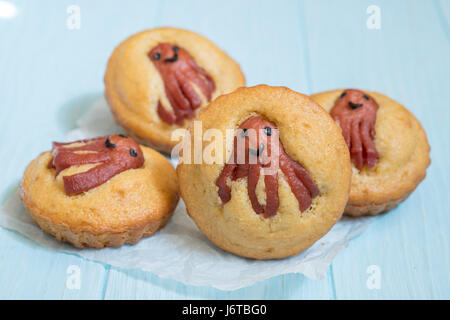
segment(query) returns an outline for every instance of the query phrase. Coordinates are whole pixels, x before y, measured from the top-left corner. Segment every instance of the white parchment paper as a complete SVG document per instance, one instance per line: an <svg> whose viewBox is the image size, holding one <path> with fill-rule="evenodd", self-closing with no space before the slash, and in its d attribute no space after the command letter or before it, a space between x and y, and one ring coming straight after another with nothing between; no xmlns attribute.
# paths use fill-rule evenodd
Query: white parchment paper
<svg viewBox="0 0 450 320"><path fill-rule="evenodd" d="M163 278L170 278L191 285L211 286L223 290L235 290L275 276L290 273L300 273L312 279L320 279L324 276L334 257L347 246L350 239L365 230L369 225L372 218L362 218L356 219L344 218L335 225L329 233L319 240L310 248L297 256L281 260L259 261L237 257L214 246L206 237L202 235L186 213L184 204L181 200L173 216L165 228L159 231L154 236L141 240L137 245L126 245L119 248L109 248L100 250L88 249L77 249L67 244L63 244L41 231L28 215L16 191L0 210L0 226L17 231L43 246L56 250L73 253L85 258L123 268L140 269L151 272ZM104 99L99 99L77 122L78 128L68 133L67 141L122 132L114 123Z"/></svg>

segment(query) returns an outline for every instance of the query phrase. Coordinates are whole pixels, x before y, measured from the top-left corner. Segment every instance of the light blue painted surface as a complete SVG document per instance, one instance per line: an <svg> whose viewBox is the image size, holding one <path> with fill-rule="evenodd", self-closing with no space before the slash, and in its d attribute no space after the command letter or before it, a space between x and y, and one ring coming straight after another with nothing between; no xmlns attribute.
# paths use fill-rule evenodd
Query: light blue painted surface
<svg viewBox="0 0 450 320"><path fill-rule="evenodd" d="M103 90L103 75L107 59L115 46L128 35L147 28L167 25L187 28L205 35L223 48L241 64L250 86L261 83L287 86L300 92L309 93L341 87L359 87L382 92L404 104L420 119L427 133L432 149L432 163L426 179L407 201L388 214L378 217L369 229L350 243L349 247L338 255L323 281L313 281L295 274L280 276L230 293L210 288L187 286L172 280L161 279L150 273L133 270L124 270L85 260L75 256L43 249L19 234L0 228L0 298L35 298L182 299L186 298L201 299L249 299L444 298L450 298L450 227L449 192L450 118L449 114L450 88L450 1L407 0L387 1L366 0L274 1L250 0L216 1L203 0L167 1L47 1L12 1L18 9L18 15L12 19L0 19L0 158L5 159L2 163L0 198L3 202L16 186L27 163L39 153L49 147L50 141L61 139L92 100L101 95ZM81 30L71 30L66 27L67 7L73 3L81 7ZM381 30L366 29L366 8L373 4L381 8ZM81 288L75 291L66 287L67 267L75 264L81 269ZM381 269L381 289L368 290L366 268L375 264Z"/></svg>

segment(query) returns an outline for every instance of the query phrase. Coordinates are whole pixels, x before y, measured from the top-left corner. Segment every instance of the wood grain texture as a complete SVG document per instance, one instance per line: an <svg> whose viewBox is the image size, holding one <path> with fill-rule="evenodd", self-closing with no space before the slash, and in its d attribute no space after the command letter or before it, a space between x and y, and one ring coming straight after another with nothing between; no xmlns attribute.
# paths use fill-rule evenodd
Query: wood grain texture
<svg viewBox="0 0 450 320"><path fill-rule="evenodd" d="M450 175L446 167L450 155L448 102L450 98L449 82L450 68L450 4L444 0L365 0L273 1L263 0L229 1L185 0L123 1L89 0L32 2L10 1L18 7L18 15L12 19L0 19L0 155L4 160L1 178L0 200L4 201L16 187L28 162L44 149L48 149L52 140L62 139L67 131L75 127L75 121L95 99L103 94L103 75L107 60L115 45L132 33L157 26L178 26L201 33L216 43L240 63L247 77L248 85L260 84L283 85L305 93L344 87L357 87L382 92L408 107L422 123L430 140L432 162L426 179L410 197L395 210L376 219L368 230L350 243L349 247L338 255L323 280L313 281L295 274L276 277L243 289L227 292L207 287L194 287L138 270L123 270L42 248L17 233L0 228L0 298L97 299L293 299L450 298L450 275L449 238L450 224L449 199ZM67 30L67 7L73 3L81 7L81 30ZM366 26L368 5L377 5L381 11L381 30L369 30ZM379 266L381 273L381 289L371 291L366 285L369 265ZM67 288L67 268L72 265L80 266L81 287L78 291Z"/></svg>
<svg viewBox="0 0 450 320"><path fill-rule="evenodd" d="M428 171L428 177L410 197L395 210L378 218L369 230L352 243L350 248L337 257L333 264L333 273L337 298L434 298L447 296L450 282L448 271L448 228L442 219L448 219L448 199L438 195L434 190L448 190L448 174L442 166L448 157L448 144L445 140L449 130L447 125L448 112L444 112L448 83L449 66L448 61L448 43L434 6L425 1L377 1L381 14L381 30L367 30L365 23L367 15L362 14L371 2L331 1L308 1L304 9L308 11L307 22L309 39L314 38L309 44L313 92L342 87L358 87L383 92L407 106L421 121L427 131L432 149L432 164ZM380 290L369 290L365 284L369 275L365 272L370 264L379 266L382 276ZM317 24L316 18L321 15L328 17ZM329 70L333 70L333 77L329 76ZM341 15L332 14L341 10Z"/></svg>

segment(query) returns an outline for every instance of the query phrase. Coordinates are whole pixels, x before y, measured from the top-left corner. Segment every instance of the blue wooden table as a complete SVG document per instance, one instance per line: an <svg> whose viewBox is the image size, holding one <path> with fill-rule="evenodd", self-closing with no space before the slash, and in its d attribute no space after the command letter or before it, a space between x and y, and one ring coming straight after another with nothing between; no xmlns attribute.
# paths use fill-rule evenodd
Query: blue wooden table
<svg viewBox="0 0 450 320"><path fill-rule="evenodd" d="M121 269L45 249L17 233L0 228L0 298L101 299L242 299L295 299L450 298L450 176L449 171L450 137L450 1L444 0L346 0L310 1L220 0L114 1L109 0L0 1L0 159L2 159L0 197L2 203L15 191L25 167L38 153L49 148L51 140L61 140L92 102L103 94L103 76L107 60L114 47L122 40L137 31L158 26L176 26L199 32L214 41L240 63L250 85L260 84L283 85L306 94L334 88L357 87L382 92L407 106L422 122L429 138L432 162L426 179L410 197L395 210L374 220L372 225L337 256L323 280L314 281L295 274L280 276L236 291L226 292L207 287L187 286L143 271ZM67 284L74 266L80 270L80 289ZM81 18L79 27L72 14L78 10Z"/></svg>

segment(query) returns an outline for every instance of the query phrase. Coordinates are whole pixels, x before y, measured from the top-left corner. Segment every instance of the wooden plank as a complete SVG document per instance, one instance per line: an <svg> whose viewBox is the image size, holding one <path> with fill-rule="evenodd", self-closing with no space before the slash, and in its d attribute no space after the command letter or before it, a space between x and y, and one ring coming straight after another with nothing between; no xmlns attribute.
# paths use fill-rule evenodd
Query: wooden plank
<svg viewBox="0 0 450 320"><path fill-rule="evenodd" d="M366 28L366 9L373 2L365 1L308 1L306 7L308 13L306 21L309 43L313 92L343 87L360 87L382 92L404 104L421 120L427 132L432 149L432 163L426 180L410 198L393 211L378 218L368 231L350 243L349 248L340 254L332 265L337 298L446 298L450 297L449 284L448 234L450 218L448 214L448 196L443 197L443 190L448 190L449 175L444 166L448 157L448 113L443 110L448 99L449 49L445 31L441 26L435 8L430 1L376 1L381 11L381 30L370 30ZM381 273L381 290L369 290L366 284L368 277L367 268L372 265L379 266Z"/></svg>
<svg viewBox="0 0 450 320"><path fill-rule="evenodd" d="M422 187L418 191L421 202L420 208L425 230L425 240L424 244L430 268L429 280L432 284L432 297L441 299L450 297L450 240L449 234L450 228L450 200L447 195L450 185L450 174L447 169L448 161L450 154L450 144L447 138L450 134L450 129L448 125L450 117L445 101L449 101L450 97L449 85L450 63L450 43L448 19L450 10L449 4L441 6L442 12L439 7L416 8L410 12L410 24L424 26L413 29L418 39L422 40L420 45L416 45L417 54L421 58L418 71L421 76L416 77L417 89L411 93L411 103L415 103L430 140L432 165L428 171L428 176ZM442 13L447 17L446 24L442 21Z"/></svg>
<svg viewBox="0 0 450 320"><path fill-rule="evenodd" d="M4 200L15 188L27 163L40 152L49 147L51 140L63 138L66 132L74 127L75 121L103 91L102 79L106 62L115 45L134 32L161 25L173 25L197 31L214 41L241 64L250 85L262 83L288 86L295 90L308 93L339 87L355 86L380 91L405 104L423 123L432 147L432 162L427 178L413 195L396 210L377 219L369 230L351 242L348 249L339 254L324 280L312 281L298 275L281 276L235 291L227 292L205 287L188 286L142 271L118 269L42 248L16 233L0 229L0 298L109 298L225 299L390 298L450 298L449 249L449 197L450 176L446 167L449 154L449 114L447 105L450 98L448 84L450 43L449 36L450 7L447 1L438 0L428 1L285 1L280 4L267 1L139 1L131 2L78 0L82 15L81 30L66 29L67 3L17 1L18 16L12 20L0 19L0 93L1 98L0 119L6 119L0 127L0 156L4 159L0 200ZM373 3L381 7L381 30L367 30L366 25L366 8ZM382 277L380 290L369 290L366 285L369 265L379 265ZM72 265L80 267L81 289L67 289L67 268Z"/></svg>
<svg viewBox="0 0 450 320"><path fill-rule="evenodd" d="M97 299L102 297L102 293L104 281L104 270L103 265L85 260L76 256L59 253L40 247L30 240L14 232L0 229L0 259L2 267L0 274L0 299ZM72 270L79 271L79 282L73 281L71 276L77 277Z"/></svg>
<svg viewBox="0 0 450 320"><path fill-rule="evenodd" d="M0 127L0 156L5 159L2 171L2 184L6 187L1 190L2 203L16 188L27 163L43 150L48 149L52 140L61 138L67 129L57 125L61 107L67 101L93 87L93 79L86 76L88 67L73 59L86 50L81 37L74 39L67 29L65 23L66 6L62 4L17 3L18 15L15 19L1 21L2 39L0 43L0 61L2 73L0 84L2 100L1 118L5 120ZM0 229L0 258L2 262L2 269L0 273L0 297L5 299L22 298L49 298L53 299L66 298L101 298L104 280L104 269L102 265L84 260L77 257L55 252L42 248L17 233ZM72 265L80 267L80 289L70 289L65 285L68 277L67 268ZM73 123L75 119L65 119Z"/></svg>
<svg viewBox="0 0 450 320"><path fill-rule="evenodd" d="M442 29L443 29L446 34L448 39L450 40L450 2L445 0L433 0L433 3L441 24Z"/></svg>
<svg viewBox="0 0 450 320"><path fill-rule="evenodd" d="M329 290L330 286L329 279L325 279L316 281L308 279L300 275L293 274L284 276L279 276L269 280L258 283L248 287L233 291L223 291L209 287L204 287L188 286L176 281L168 279L163 279L153 274L136 270L124 270L115 268L111 268L105 290L105 299L213 299L322 299L327 298L331 292Z"/></svg>

